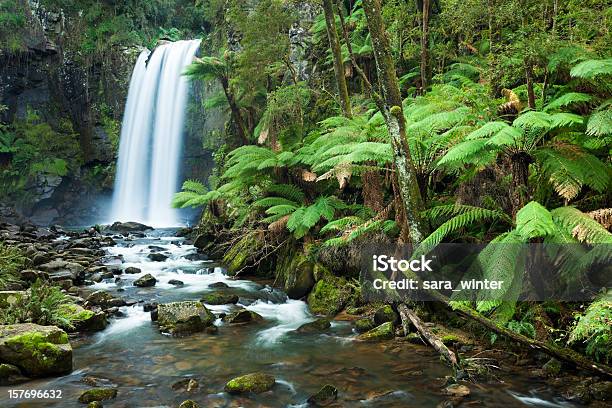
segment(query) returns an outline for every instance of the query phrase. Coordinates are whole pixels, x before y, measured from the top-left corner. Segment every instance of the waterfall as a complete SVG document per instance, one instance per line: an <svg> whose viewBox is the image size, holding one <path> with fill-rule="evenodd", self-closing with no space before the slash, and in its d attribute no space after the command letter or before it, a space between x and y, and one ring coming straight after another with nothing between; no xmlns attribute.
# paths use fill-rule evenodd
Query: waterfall
<svg viewBox="0 0 612 408"><path fill-rule="evenodd" d="M171 208L171 201L179 186L179 173L187 96L189 91L188 80L182 74L186 66L190 64L200 45L200 40L174 42L158 46L153 53L147 50L140 54L133 71L122 125L112 210L112 221L135 221L157 226L179 226L178 211Z"/></svg>

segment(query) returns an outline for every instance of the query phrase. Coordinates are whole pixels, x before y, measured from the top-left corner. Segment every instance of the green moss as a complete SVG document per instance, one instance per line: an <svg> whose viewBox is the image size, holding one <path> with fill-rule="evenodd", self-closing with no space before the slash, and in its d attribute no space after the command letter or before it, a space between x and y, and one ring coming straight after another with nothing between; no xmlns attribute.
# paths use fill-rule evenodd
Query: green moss
<svg viewBox="0 0 612 408"><path fill-rule="evenodd" d="M225 391L229 393L261 393L269 390L275 385L275 379L273 376L263 373L253 373L245 375L230 380L225 386Z"/></svg>
<svg viewBox="0 0 612 408"><path fill-rule="evenodd" d="M364 341L374 341L389 340L394 338L394 327L391 322L387 322L369 331L358 336L358 339Z"/></svg>
<svg viewBox="0 0 612 408"><path fill-rule="evenodd" d="M79 402L84 403L90 403L96 401L103 401L112 399L116 398L117 394L117 389L113 388L96 388L85 391L79 398Z"/></svg>
<svg viewBox="0 0 612 408"><path fill-rule="evenodd" d="M220 292L211 293L207 294L202 297L201 302L211 305L215 305L236 304L240 298L236 295L219 293Z"/></svg>
<svg viewBox="0 0 612 408"><path fill-rule="evenodd" d="M21 362L26 372L37 374L42 373L51 372L65 356L65 351L61 349L58 345L67 344L69 343L67 334L62 331L58 331L45 335L38 332L25 333L9 338L6 342L7 346L15 350L20 350L21 354L28 355L32 357Z"/></svg>
<svg viewBox="0 0 612 408"><path fill-rule="evenodd" d="M73 322L82 322L90 319L96 314L90 310L84 309L75 304L66 304L61 306L58 310L59 315L64 318Z"/></svg>
<svg viewBox="0 0 612 408"><path fill-rule="evenodd" d="M448 334L441 337L441 341L446 345L450 345L455 344L460 342L460 338L456 335L452 334Z"/></svg>
<svg viewBox="0 0 612 408"><path fill-rule="evenodd" d="M355 330L359 333L363 333L368 331L376 327L376 325L371 317L360 319L354 322Z"/></svg>
<svg viewBox="0 0 612 408"><path fill-rule="evenodd" d="M343 278L328 276L323 279L318 281L315 285L312 291L308 297L308 303L312 312L316 314L330 315L334 315L341 311L348 301L351 294L351 290L346 280Z"/></svg>
<svg viewBox="0 0 612 408"><path fill-rule="evenodd" d="M587 354L600 361L608 363L612 360L612 290L590 305L587 309L584 314L578 317L576 324L570 335L569 342L574 345L583 345Z"/></svg>
<svg viewBox="0 0 612 408"><path fill-rule="evenodd" d="M399 321L399 317L390 305L384 305L378 309L375 313L374 320L377 325L382 324L386 322L392 322L395 326Z"/></svg>

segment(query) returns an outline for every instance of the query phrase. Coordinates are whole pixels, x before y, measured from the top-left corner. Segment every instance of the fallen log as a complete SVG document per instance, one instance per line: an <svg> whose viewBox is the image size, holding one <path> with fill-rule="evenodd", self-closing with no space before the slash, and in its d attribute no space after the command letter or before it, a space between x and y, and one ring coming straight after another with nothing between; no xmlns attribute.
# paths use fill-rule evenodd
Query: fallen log
<svg viewBox="0 0 612 408"><path fill-rule="evenodd" d="M571 349L562 348L555 345L532 339L501 326L494 321L482 315L477 311L462 303L451 303L450 299L444 295L434 290L427 290L423 292L428 294L432 300L441 302L446 306L450 308L463 317L471 319L481 324L497 334L504 336L530 348L544 353L559 360L570 364L574 366L608 378L612 378L612 367L606 365L602 363L596 363L583 355ZM385 292L389 295L389 299L397 300L402 298L394 289L387 289ZM420 280L417 275L407 271L403 273L406 278ZM382 274L375 274L384 278Z"/></svg>
<svg viewBox="0 0 612 408"><path fill-rule="evenodd" d="M453 369L459 368L459 364L455 353L448 349L441 340L441 339L429 330L415 313L404 304L399 304L398 309L401 319L405 335L408 335L408 319L412 324L432 347L450 364Z"/></svg>

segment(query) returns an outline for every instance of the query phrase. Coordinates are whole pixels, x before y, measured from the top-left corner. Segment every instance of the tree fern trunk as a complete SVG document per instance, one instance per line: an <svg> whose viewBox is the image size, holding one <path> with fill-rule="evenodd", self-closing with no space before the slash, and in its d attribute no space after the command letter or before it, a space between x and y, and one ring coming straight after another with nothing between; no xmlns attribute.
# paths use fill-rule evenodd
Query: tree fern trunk
<svg viewBox="0 0 612 408"><path fill-rule="evenodd" d="M536 102L534 89L533 82L533 67L532 63L526 60L525 63L525 72L526 82L528 97L528 106L531 110L536 108Z"/></svg>
<svg viewBox="0 0 612 408"><path fill-rule="evenodd" d="M231 114L236 124L238 135L239 137L245 145L249 145L249 139L247 136L247 130L243 116L237 103L236 102L233 94L229 88L229 82L227 78L221 78L221 82L223 90L227 100L230 107Z"/></svg>
<svg viewBox="0 0 612 408"><path fill-rule="evenodd" d="M391 137L394 156L394 161L401 200L405 211L407 225L412 243L417 246L423 239L425 235L425 230L421 215L423 204L417 180L415 168L412 161L406 139L406 127L398 81L387 35L381 15L381 0L364 0L363 4L372 41L378 76L384 101L384 107L383 114Z"/></svg>
<svg viewBox="0 0 612 408"><path fill-rule="evenodd" d="M341 50L336 27L332 0L323 0L323 6L326 23L327 32L331 51L332 51L336 81L343 113L347 117L352 117L352 112L344 70L344 66L342 58Z"/></svg>

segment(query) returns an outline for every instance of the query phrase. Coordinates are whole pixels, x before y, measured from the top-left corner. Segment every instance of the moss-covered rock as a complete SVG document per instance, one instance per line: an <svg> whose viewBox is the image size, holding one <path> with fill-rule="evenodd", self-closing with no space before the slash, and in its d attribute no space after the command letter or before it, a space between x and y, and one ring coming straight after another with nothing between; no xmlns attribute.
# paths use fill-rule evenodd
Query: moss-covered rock
<svg viewBox="0 0 612 408"><path fill-rule="evenodd" d="M364 341L374 341L389 340L394 338L394 325L390 322L386 322L381 325L374 328L358 336L358 339Z"/></svg>
<svg viewBox="0 0 612 408"><path fill-rule="evenodd" d="M322 407L327 406L335 402L338 392L337 388L330 384L326 384L315 394L309 397L307 401L309 405L317 407Z"/></svg>
<svg viewBox="0 0 612 408"><path fill-rule="evenodd" d="M226 392L234 394L243 393L260 393L268 391L273 387L276 381L274 377L265 373L257 372L237 377L227 382L224 388Z"/></svg>
<svg viewBox="0 0 612 408"><path fill-rule="evenodd" d="M359 333L363 333L368 331L371 330L376 327L376 325L373 318L371 317L367 317L355 321L354 324L355 330Z"/></svg>
<svg viewBox="0 0 612 408"><path fill-rule="evenodd" d="M66 332L56 326L41 326L29 323L0 326L0 361L17 366L26 375L32 377L40 377L64 374L72 372L72 350Z"/></svg>
<svg viewBox="0 0 612 408"><path fill-rule="evenodd" d="M561 370L562 366L560 361L554 358L552 358L546 362L542 367L543 371L546 375L551 377L559 374Z"/></svg>
<svg viewBox="0 0 612 408"><path fill-rule="evenodd" d="M87 408L103 408L103 406L102 402L98 401L92 401L94 402L90 402L87 406Z"/></svg>
<svg viewBox="0 0 612 408"><path fill-rule="evenodd" d="M319 314L332 316L337 314L342 310L349 300L351 295L351 290L347 282L344 278L327 275L316 283L312 291L308 297L308 304L311 310L315 314Z"/></svg>
<svg viewBox="0 0 612 408"><path fill-rule="evenodd" d="M246 323L262 321L264 317L255 312L244 309L242 309L228 315L223 318L224 321L231 324Z"/></svg>
<svg viewBox="0 0 612 408"><path fill-rule="evenodd" d="M80 331L99 331L105 329L108 323L105 313L101 312L97 313L75 304L67 304L59 307L58 314L67 320L68 320L75 330ZM70 328L62 327L66 330Z"/></svg>
<svg viewBox="0 0 612 408"><path fill-rule="evenodd" d="M116 388L95 388L86 391L82 393L78 400L82 403L88 404L92 402L110 400L116 398L118 392Z"/></svg>
<svg viewBox="0 0 612 408"><path fill-rule="evenodd" d="M391 322L395 325L397 325L399 321L399 317L397 313L393 309L390 305L385 305L376 310L374 317L374 321L376 325L380 325L387 322Z"/></svg>
<svg viewBox="0 0 612 408"><path fill-rule="evenodd" d="M311 322L301 325L296 331L299 333L317 333L327 331L331 326L331 322L327 319L318 319Z"/></svg>
<svg viewBox="0 0 612 408"><path fill-rule="evenodd" d="M304 254L292 252L286 255L286 258L278 262L276 272L276 276L280 276L284 278L284 290L290 299L299 299L307 295L315 284L313 272L314 265Z"/></svg>
<svg viewBox="0 0 612 408"><path fill-rule="evenodd" d="M226 294L221 292L216 292L207 294L202 297L201 302L211 305L215 305L236 304L240 298L236 295L230 294Z"/></svg>
<svg viewBox="0 0 612 408"><path fill-rule="evenodd" d="M10 364L0 364L0 386L5 386L17 384L28 380L21 373L18 367Z"/></svg>
<svg viewBox="0 0 612 408"><path fill-rule="evenodd" d="M158 313L158 323L162 331L166 331L176 335L188 334L203 331L214 323L215 317L202 303L194 301L187 301L183 302L177 302L164 304L160 304L157 309Z"/></svg>
<svg viewBox="0 0 612 408"><path fill-rule="evenodd" d="M226 253L223 258L223 262L226 266L229 275L233 275L242 270L248 270L248 265L253 263L252 260L252 254L256 254L263 243L258 232L254 231L247 234L232 246Z"/></svg>

